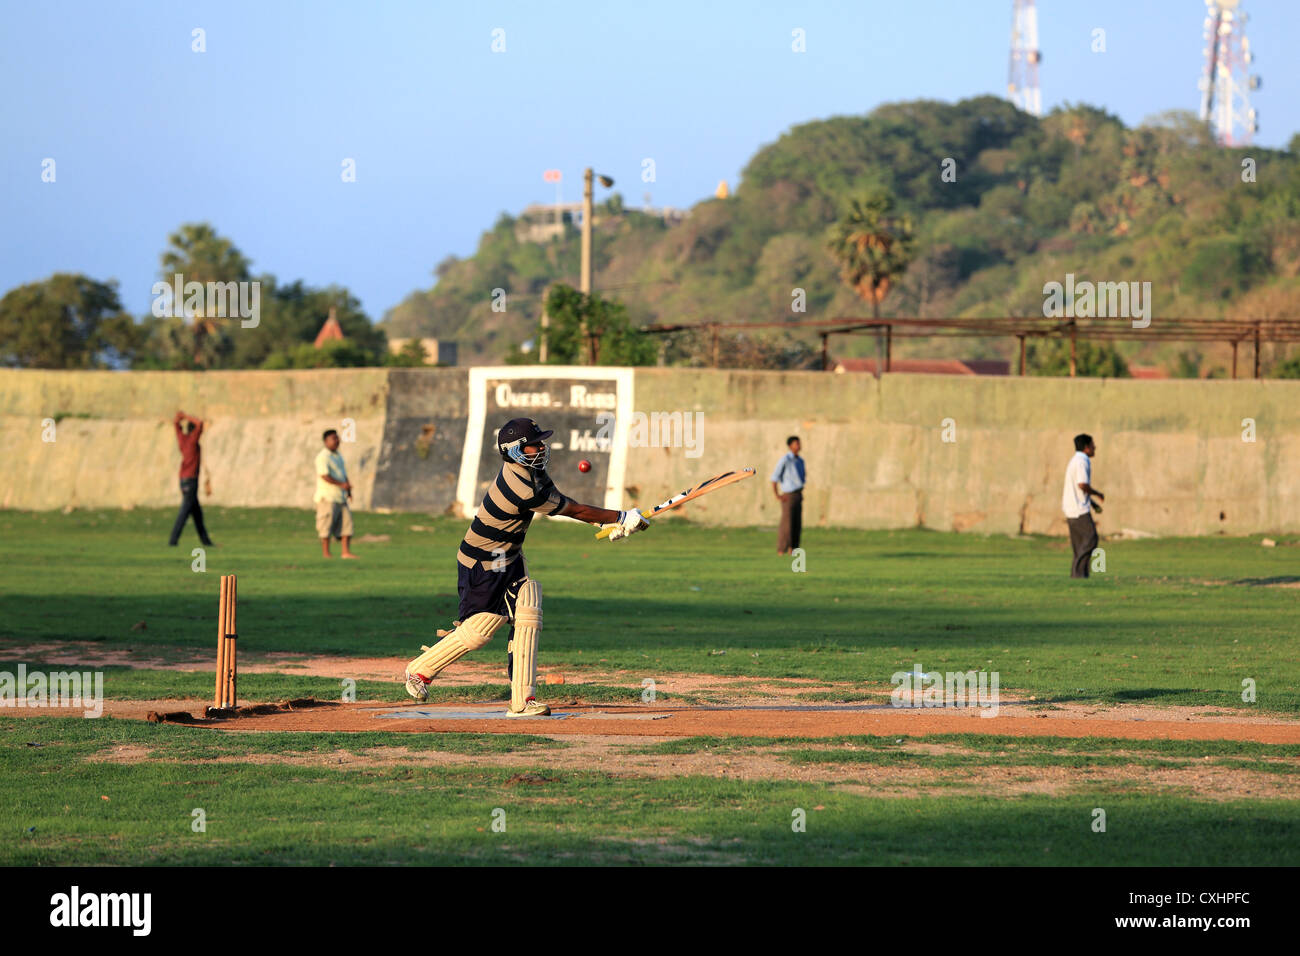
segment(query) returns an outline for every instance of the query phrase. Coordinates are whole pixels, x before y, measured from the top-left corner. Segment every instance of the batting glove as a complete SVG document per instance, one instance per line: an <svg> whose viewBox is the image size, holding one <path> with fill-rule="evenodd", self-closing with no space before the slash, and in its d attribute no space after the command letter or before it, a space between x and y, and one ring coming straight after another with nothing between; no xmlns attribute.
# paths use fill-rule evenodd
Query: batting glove
<svg viewBox="0 0 1300 956"><path fill-rule="evenodd" d="M609 536L609 541L616 541L646 528L650 525L637 509L619 512L618 522Z"/></svg>

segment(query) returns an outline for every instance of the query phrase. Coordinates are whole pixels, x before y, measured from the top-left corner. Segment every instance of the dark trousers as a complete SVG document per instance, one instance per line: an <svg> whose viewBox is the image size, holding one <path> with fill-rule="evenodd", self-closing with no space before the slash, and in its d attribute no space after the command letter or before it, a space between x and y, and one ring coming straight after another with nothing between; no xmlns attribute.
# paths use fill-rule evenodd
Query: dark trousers
<svg viewBox="0 0 1300 956"><path fill-rule="evenodd" d="M802 522L802 489L783 495L781 502L781 517L778 532L778 551L784 553L799 547Z"/></svg>
<svg viewBox="0 0 1300 956"><path fill-rule="evenodd" d="M498 570L483 569L477 562L472 568L458 564L459 621L463 621L478 613L506 614L509 618L511 630L507 643L506 669L508 678L512 675L513 667L512 645L514 632L515 604L519 590L527 578L526 564L521 551L505 568Z"/></svg>
<svg viewBox="0 0 1300 956"><path fill-rule="evenodd" d="M458 576L459 620L463 622L475 614L483 612L508 616L513 620L515 599L521 586L527 579L526 565L521 552L499 570L486 569L477 563L471 568L457 562Z"/></svg>
<svg viewBox="0 0 1300 956"><path fill-rule="evenodd" d="M211 546L212 542L208 535L204 522L202 509L198 499L198 478L185 478L180 481L182 502L171 533L169 544L176 546L187 519L192 515L196 529L202 544Z"/></svg>
<svg viewBox="0 0 1300 956"><path fill-rule="evenodd" d="M1072 578L1089 578L1091 556L1100 541L1091 512L1075 518L1067 519L1071 544L1073 551Z"/></svg>

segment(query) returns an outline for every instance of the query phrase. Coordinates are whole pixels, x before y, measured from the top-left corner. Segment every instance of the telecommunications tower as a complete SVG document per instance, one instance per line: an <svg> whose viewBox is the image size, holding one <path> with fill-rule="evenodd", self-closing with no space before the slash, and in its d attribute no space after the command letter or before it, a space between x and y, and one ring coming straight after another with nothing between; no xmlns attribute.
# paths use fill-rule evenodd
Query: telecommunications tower
<svg viewBox="0 0 1300 956"><path fill-rule="evenodd" d="M1205 22L1205 70L1199 82L1201 97L1200 118L1211 124L1220 143L1226 146L1249 144L1253 134L1258 131L1258 114L1249 101L1251 92L1260 88L1261 82L1258 76L1249 72L1254 60L1245 28L1248 18L1241 8L1241 0L1205 0L1207 10Z"/></svg>
<svg viewBox="0 0 1300 956"><path fill-rule="evenodd" d="M1041 56L1038 46L1038 35L1036 9L1034 0L1013 0L1013 14L1008 85L1008 98L1021 109L1035 116L1041 116L1042 108L1038 72Z"/></svg>

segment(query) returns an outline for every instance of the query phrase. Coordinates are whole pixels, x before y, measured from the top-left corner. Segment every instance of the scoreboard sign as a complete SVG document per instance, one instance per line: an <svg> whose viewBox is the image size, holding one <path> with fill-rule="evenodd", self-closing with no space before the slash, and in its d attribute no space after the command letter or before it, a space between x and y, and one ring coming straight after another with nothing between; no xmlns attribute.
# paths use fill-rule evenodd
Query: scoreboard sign
<svg viewBox="0 0 1300 956"><path fill-rule="evenodd" d="M470 369L467 429L456 498L463 517L473 515L502 463L496 444L496 433L506 421L521 417L534 419L542 429L552 429L548 472L560 491L571 497L616 510L621 504L626 466L627 439L633 406L633 369L536 365L532 367L475 367ZM593 466L584 475L577 466L585 458Z"/></svg>

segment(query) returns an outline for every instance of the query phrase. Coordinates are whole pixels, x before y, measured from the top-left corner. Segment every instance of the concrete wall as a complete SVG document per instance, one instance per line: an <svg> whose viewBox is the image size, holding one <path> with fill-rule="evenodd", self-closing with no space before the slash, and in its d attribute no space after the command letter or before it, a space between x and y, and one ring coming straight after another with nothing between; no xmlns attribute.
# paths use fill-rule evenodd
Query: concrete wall
<svg viewBox="0 0 1300 956"><path fill-rule="evenodd" d="M31 509L79 507L170 506L178 503L179 454L170 420L178 408L206 420L200 486L201 502L236 506L309 506L314 492L313 458L321 446L321 432L349 417L356 422L356 443L343 446L357 508L370 508L386 411L389 372L381 369L276 372L164 373L0 371L0 507ZM54 442L42 441L42 419L58 418Z"/></svg>
<svg viewBox="0 0 1300 956"><path fill-rule="evenodd" d="M457 482L466 432L468 368L448 368L444 369L394 369L389 372L389 389L379 461L379 474L372 502L374 507L394 510L442 513L450 509L456 498Z"/></svg>
<svg viewBox="0 0 1300 956"><path fill-rule="evenodd" d="M637 410L695 409L704 412L703 455L693 462L663 448L632 449L627 467L639 501L658 497L658 488L689 484L692 477L753 464L759 480L685 506L692 519L723 524L775 524L780 513L768 480L788 434L801 435L808 472L805 524L877 528L910 526L990 533L1065 533L1059 502L1073 435L1086 430L1098 443L1093 480L1108 496L1101 522L1105 532L1131 528L1164 535L1300 531L1300 381L1151 381L962 376L836 374L654 369L637 372ZM1244 443L1242 419L1256 422L1256 441ZM942 441L944 419L952 419L956 442Z"/></svg>
<svg viewBox="0 0 1300 956"><path fill-rule="evenodd" d="M1108 495L1102 530L1133 528L1163 535L1300 531L1300 382L1150 381L841 374L648 369L636 371L634 406L639 412L703 412L700 455L690 458L682 448L631 447L627 459L625 503L649 505L708 474L752 464L759 478L685 506L690 520L724 525L775 524L778 511L767 480L788 433L802 436L810 476L804 515L806 524L858 527L921 527L989 533L1062 533L1061 484L1074 433L1087 430L1098 440L1094 482ZM311 464L323 429L353 419L357 442L343 445L358 509L383 508L443 513L454 505L467 408L467 369L360 369L290 372L173 373L49 372L0 370L0 506L15 508L170 506L176 502L178 455L169 422L177 407L208 419L200 493L205 504L308 506L314 488ZM60 417L55 442L42 442L42 419ZM1245 417L1256 422L1256 442L1241 440ZM956 442L942 441L943 420L952 419ZM568 474L555 476L562 489L580 489Z"/></svg>

